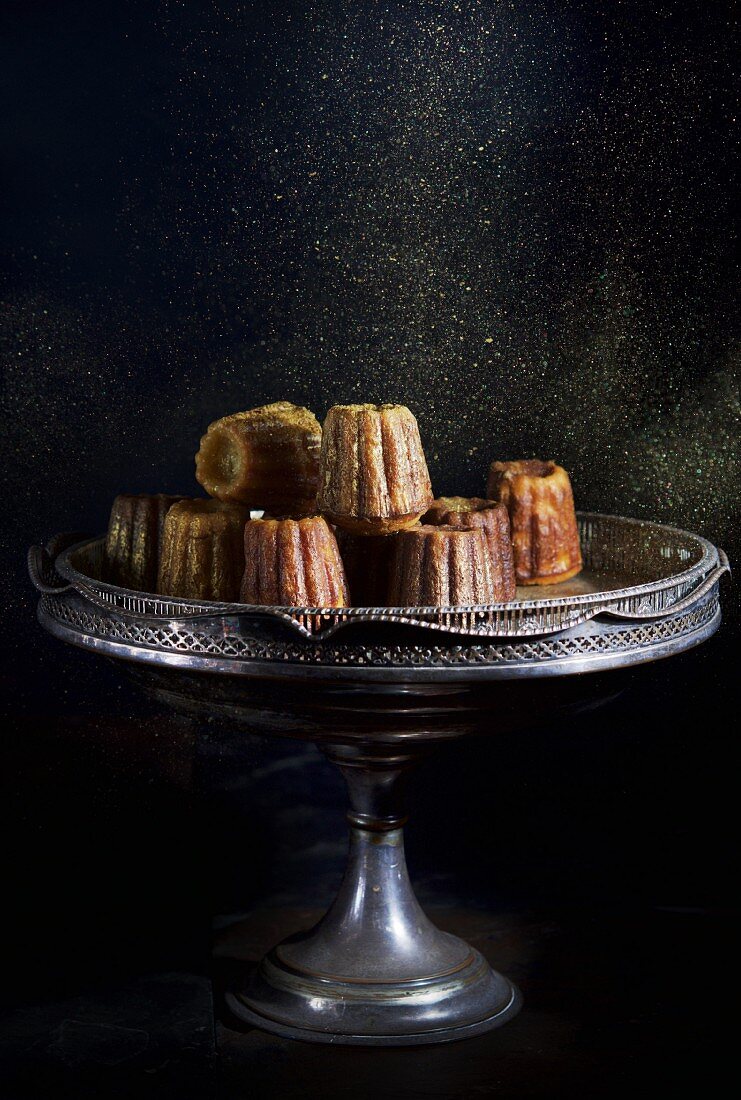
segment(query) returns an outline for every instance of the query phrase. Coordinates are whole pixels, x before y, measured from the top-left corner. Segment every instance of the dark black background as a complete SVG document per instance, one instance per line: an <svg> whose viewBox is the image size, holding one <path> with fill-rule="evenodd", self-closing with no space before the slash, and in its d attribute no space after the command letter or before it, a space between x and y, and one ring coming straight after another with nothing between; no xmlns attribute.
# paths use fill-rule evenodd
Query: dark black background
<svg viewBox="0 0 741 1100"><path fill-rule="evenodd" d="M437 488L479 492L488 459L548 450L572 470L580 506L674 521L738 549L730 22L723 6L581 3L476 8L501 28L486 79L431 50L428 68L472 95L426 119L431 86L414 50L440 15L438 5L285 5L6 4L2 15L3 301L6 378L3 703L5 903L10 922L2 987L8 1010L2 1043L12 1083L3 1095L205 1095L213 1089L210 922L265 906L322 908L336 887L344 853L340 782L311 748L277 745L171 715L137 695L114 667L47 639L34 622L35 597L23 573L25 547L62 529L101 530L116 491L194 490L191 453L213 416L280 397L305 402L321 416L334 399L401 399L417 412ZM422 769L408 841L411 872L426 905L495 922L528 1002L522 1018L494 1037L422 1054L324 1051L221 1031L223 1094L368 1095L381 1089L414 1095L619 1096L647 1080L665 1087L717 1071L724 1054L723 996L736 978L735 618L731 606L722 632L699 650L643 672L606 708L557 726L463 743ZM467 142L504 112L515 121L493 158L468 168L455 161L457 118ZM443 202L425 197L418 216L435 231L421 246L412 220L386 220L414 185L421 164ZM465 276L485 257L474 303L421 270L431 253ZM315 88L326 70L333 93L320 126ZM450 15L450 38L466 41L476 20ZM484 206L498 217L496 240L476 226ZM387 251L397 251L403 286L390 280ZM314 192L300 190L310 160L320 175ZM383 75L390 90L375 100L365 85ZM364 251L356 243L366 222L376 241ZM312 254L317 226L331 258ZM357 37L353 66L342 35ZM490 332L496 357L481 356ZM349 260L338 275L334 251Z"/></svg>

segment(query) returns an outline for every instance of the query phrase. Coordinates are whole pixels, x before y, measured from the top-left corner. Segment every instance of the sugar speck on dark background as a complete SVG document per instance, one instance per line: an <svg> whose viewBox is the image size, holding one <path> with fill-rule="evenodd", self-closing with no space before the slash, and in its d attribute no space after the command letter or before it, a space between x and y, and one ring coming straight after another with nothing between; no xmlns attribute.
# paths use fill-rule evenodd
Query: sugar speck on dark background
<svg viewBox="0 0 741 1100"><path fill-rule="evenodd" d="M392 400L407 403L418 416L436 490L481 493L489 460L529 455L556 458L571 471L579 506L676 522L727 542L737 517L739 390L732 215L733 49L722 5L447 2L162 5L149 18L135 5L112 6L101 21L96 4L38 4L17 23L2 60L12 102L2 125L6 165L4 339L6 425L2 442L18 512L10 530L16 549L62 528L101 529L116 491L195 490L191 458L210 419L282 397L309 405L320 417L337 400Z"/></svg>

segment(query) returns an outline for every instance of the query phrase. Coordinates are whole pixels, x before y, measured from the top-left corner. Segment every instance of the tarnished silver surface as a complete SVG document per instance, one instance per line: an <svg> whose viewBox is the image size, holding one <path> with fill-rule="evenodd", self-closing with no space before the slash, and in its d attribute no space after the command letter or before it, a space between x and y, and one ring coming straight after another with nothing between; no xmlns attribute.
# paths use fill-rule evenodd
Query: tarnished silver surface
<svg viewBox="0 0 741 1100"><path fill-rule="evenodd" d="M435 644L420 631L410 634L398 626L392 638L373 637L369 623L366 641L353 644L330 640L318 643L272 638L253 624L218 616L191 624L165 620L157 625L102 611L73 591L41 598L38 614L42 625L63 640L116 657L154 664L248 677L293 676L342 679L432 681L443 679L494 679L521 676L551 676L631 665L670 655L699 643L717 627L719 619L718 580L714 580L710 589L684 610L653 621L608 623L594 619L553 636L514 641L492 639L483 644L466 639Z"/></svg>
<svg viewBox="0 0 741 1100"><path fill-rule="evenodd" d="M518 991L466 943L433 927L411 891L404 858L402 786L410 766L434 744L478 729L520 725L564 705L593 706L606 696L599 676L572 675L634 666L683 651L705 640L720 625L719 578L728 567L725 555L697 536L656 525L609 517L581 516L588 570L583 577L515 604L472 609L347 609L342 612L310 609L252 609L239 605L187 605L117 590L82 575L100 552L100 539L67 549L77 536L60 537L29 552L29 571L41 595L38 612L41 624L62 640L130 663L138 679L171 705L232 717L258 732L313 739L342 770L349 792L350 850L346 874L337 899L317 928L276 946L244 987L228 994L230 1009L244 1021L283 1035L319 1042L379 1045L436 1043L475 1035L504 1023L520 1009Z"/></svg>
<svg viewBox="0 0 741 1100"><path fill-rule="evenodd" d="M43 548L32 548L28 563L41 590L76 590L85 601L96 605L101 611L154 627L164 622L178 621L198 632L213 617L227 617L235 630L239 624L253 633L272 624L285 627L287 632L316 640L328 639L341 630L368 623L418 626L428 631L479 637L516 637L554 634L597 617L649 621L689 605L698 586L711 583L727 566L722 553L700 536L663 525L584 512L578 516L585 570L572 580L553 586L519 588L517 600L508 603L464 608L290 608L189 601L128 591L104 582L103 538L87 540L60 553L52 570Z"/></svg>
<svg viewBox="0 0 741 1100"><path fill-rule="evenodd" d="M436 929L423 912L411 888L404 857L402 785L414 755L336 746L325 750L346 776L349 799L350 846L346 872L337 898L319 925L308 933L291 938L270 951L244 990L230 993L228 1003L234 1014L251 1023L270 1021L273 1028L316 1041L362 1043L369 1045L452 1040L500 1025L513 1016L521 1005L516 987L492 969L479 953L459 938Z"/></svg>
<svg viewBox="0 0 741 1100"><path fill-rule="evenodd" d="M501 1023L519 1008L519 997L509 981L492 970L479 953L459 938L436 929L422 911L411 888L404 858L402 829L379 833L352 827L347 868L338 897L320 924L310 934L285 941L270 952L243 991L231 994L230 1007L239 1016L242 1008L290 1027L300 1027L318 1036L367 1036L376 1040L392 1035L415 1036L445 1029L466 1027L496 1018Z"/></svg>

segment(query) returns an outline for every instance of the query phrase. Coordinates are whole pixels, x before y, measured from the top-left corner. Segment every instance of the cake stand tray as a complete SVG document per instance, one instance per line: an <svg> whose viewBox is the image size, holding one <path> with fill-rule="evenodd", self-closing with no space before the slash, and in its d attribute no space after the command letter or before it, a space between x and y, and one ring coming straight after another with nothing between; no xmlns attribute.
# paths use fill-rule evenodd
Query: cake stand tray
<svg viewBox="0 0 741 1100"><path fill-rule="evenodd" d="M349 858L338 896L318 926L276 945L242 987L227 994L229 1009L242 1021L282 1035L316 1042L379 1046L436 1043L476 1035L506 1022L520 1009L520 993L467 943L434 927L412 892L403 852L404 788L412 766L438 744L474 732L490 734L597 704L615 694L621 670L678 653L701 643L720 626L719 579L729 566L724 554L698 536L645 522L590 516L592 536L582 588L555 586L507 606L456 609L351 609L356 615L339 615L336 609L247 608L242 605L188 605L115 589L101 580L100 540L63 535L29 552L30 575L41 595L37 617L46 630L64 641L121 660L139 685L179 711L221 718L263 735L311 739L341 770L348 786Z"/></svg>

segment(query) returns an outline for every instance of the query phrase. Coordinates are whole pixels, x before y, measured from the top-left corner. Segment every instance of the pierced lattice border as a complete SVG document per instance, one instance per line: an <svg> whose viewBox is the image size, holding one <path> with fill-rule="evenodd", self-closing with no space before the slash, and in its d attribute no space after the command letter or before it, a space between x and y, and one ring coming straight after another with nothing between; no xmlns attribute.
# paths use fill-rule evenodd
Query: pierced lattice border
<svg viewBox="0 0 741 1100"><path fill-rule="evenodd" d="M717 586L713 595L685 613L670 618L618 628L515 643L450 645L400 644L343 645L324 642L319 645L276 640L266 641L240 634L217 634L181 626L141 624L89 610L62 596L43 596L42 607L51 618L75 631L98 638L153 650L240 660L336 666L381 667L467 667L498 664L548 661L644 648L699 630L710 622L717 611Z"/></svg>

